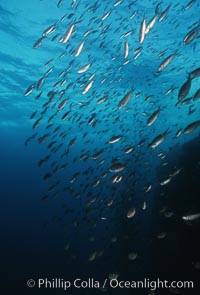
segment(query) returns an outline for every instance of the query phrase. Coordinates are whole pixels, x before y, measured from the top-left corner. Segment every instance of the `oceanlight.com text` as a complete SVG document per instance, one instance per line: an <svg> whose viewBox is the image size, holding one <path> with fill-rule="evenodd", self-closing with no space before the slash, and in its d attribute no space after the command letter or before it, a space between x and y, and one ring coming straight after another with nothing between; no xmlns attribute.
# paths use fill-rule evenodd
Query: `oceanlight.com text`
<svg viewBox="0 0 200 295"><path fill-rule="evenodd" d="M39 278L35 280L30 278L27 282L27 286L30 288L49 289L62 289L66 291L72 288L83 289L106 289L110 288L115 289L147 289L153 291L157 289L187 289L194 288L194 281L176 281L160 280L159 278L156 280L151 280L147 278L143 280L138 281L130 280L132 281L116 279L111 279L111 280L107 278L101 281L96 279L92 278L85 279L77 278L73 280L66 280L62 278L55 278L51 279L45 278Z"/></svg>

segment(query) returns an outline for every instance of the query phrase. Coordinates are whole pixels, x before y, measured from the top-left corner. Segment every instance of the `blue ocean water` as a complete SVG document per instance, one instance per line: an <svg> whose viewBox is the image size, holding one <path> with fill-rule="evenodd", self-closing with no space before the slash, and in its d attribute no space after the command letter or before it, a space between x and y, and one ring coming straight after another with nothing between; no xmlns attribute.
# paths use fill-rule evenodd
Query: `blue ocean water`
<svg viewBox="0 0 200 295"><path fill-rule="evenodd" d="M1 101L0 105L1 159L1 183L2 211L1 216L2 290L8 294L51 293L63 293L62 289L27 288L28 279L49 278L61 278L72 281L79 277L84 279L93 278L102 282L113 274L123 280L155 279L159 278L173 280L195 280L195 290L157 290L152 293L147 290L103 289L108 294L169 294L177 291L183 294L198 294L198 284L200 259L199 250L199 217L194 221L185 222L182 217L200 213L198 178L199 174L199 71L200 58L199 51L199 1L110 1L62 0L8 1L0 0L1 24L0 28L1 42L0 58L1 62ZM70 288L68 294L100 294L103 290ZM130 253L136 254L136 260L130 260Z"/></svg>

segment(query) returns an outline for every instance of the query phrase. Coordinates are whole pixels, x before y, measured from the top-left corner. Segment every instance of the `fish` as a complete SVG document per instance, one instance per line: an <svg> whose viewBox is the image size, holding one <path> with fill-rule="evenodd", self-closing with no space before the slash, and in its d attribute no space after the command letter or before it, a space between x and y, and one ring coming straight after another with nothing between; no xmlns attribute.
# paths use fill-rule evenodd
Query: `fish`
<svg viewBox="0 0 200 295"><path fill-rule="evenodd" d="M147 185L149 186L145 187L145 190L147 193L151 191L152 187L152 185Z"/></svg>
<svg viewBox="0 0 200 295"><path fill-rule="evenodd" d="M55 35L54 35L51 40L51 41L55 41L60 34L59 33Z"/></svg>
<svg viewBox="0 0 200 295"><path fill-rule="evenodd" d="M157 14L155 14L155 15L149 22L146 27L145 31L145 35L149 33L149 32L153 27L155 23L157 18Z"/></svg>
<svg viewBox="0 0 200 295"><path fill-rule="evenodd" d="M179 102L182 101L185 96L187 96L188 92L189 93L191 86L191 79L189 78L181 87L178 94L178 100Z"/></svg>
<svg viewBox="0 0 200 295"><path fill-rule="evenodd" d="M38 133L37 132L35 133L29 137L25 140L24 145L27 146L32 139L33 141L34 137L35 139Z"/></svg>
<svg viewBox="0 0 200 295"><path fill-rule="evenodd" d="M155 11L155 15L158 15L159 13L159 12L162 2L159 2L156 6Z"/></svg>
<svg viewBox="0 0 200 295"><path fill-rule="evenodd" d="M198 121L195 121L191 123L187 126L185 128L183 132L185 134L189 134L195 130L196 128L200 126L200 120L196 120Z"/></svg>
<svg viewBox="0 0 200 295"><path fill-rule="evenodd" d="M162 239L166 237L167 233L166 232L162 232L158 234L157 233L157 238L160 239Z"/></svg>
<svg viewBox="0 0 200 295"><path fill-rule="evenodd" d="M53 73L54 67L55 66L52 66L52 67L48 69L44 75L44 77L47 77L52 71Z"/></svg>
<svg viewBox="0 0 200 295"><path fill-rule="evenodd" d="M140 26L139 37L139 42L142 44L144 41L146 29L146 16L144 15L143 19Z"/></svg>
<svg viewBox="0 0 200 295"><path fill-rule="evenodd" d="M117 1L112 5L115 7L116 7L121 4L123 0L119 0Z"/></svg>
<svg viewBox="0 0 200 295"><path fill-rule="evenodd" d="M132 208L128 210L127 215L128 220L129 219L134 217L136 213L136 209L134 208Z"/></svg>
<svg viewBox="0 0 200 295"><path fill-rule="evenodd" d="M182 133L182 129L179 129L176 133L175 137L178 138L181 134Z"/></svg>
<svg viewBox="0 0 200 295"><path fill-rule="evenodd" d="M128 259L133 261L134 260L136 259L138 255L137 254L136 252L130 252L128 255Z"/></svg>
<svg viewBox="0 0 200 295"><path fill-rule="evenodd" d="M91 65L89 62L88 64L87 64L79 69L78 71L77 69L77 73L81 74L82 73L86 72L89 68Z"/></svg>
<svg viewBox="0 0 200 295"><path fill-rule="evenodd" d="M63 0L59 0L57 4L58 9L59 8L63 2Z"/></svg>
<svg viewBox="0 0 200 295"><path fill-rule="evenodd" d="M50 59L46 62L45 62L44 66L47 67L53 60L53 58Z"/></svg>
<svg viewBox="0 0 200 295"><path fill-rule="evenodd" d="M124 243L126 244L124 256L128 267L133 263L139 265L146 256L140 243L149 239L148 249L156 242L156 247L163 243L162 239L169 235L168 245L172 237L168 225L177 220L176 203L170 201L170 190L187 176L187 171L179 157L170 157L171 150L176 156L184 143L191 139L183 134L189 134L200 125L198 118L198 101L199 97L198 80L200 73L198 58L199 20L193 9L186 11L195 1L188 0L184 3L169 3L163 8L164 2L154 1L148 7L136 1L115 0L111 2L96 0L90 3L86 1L76 1L56 0L53 4L57 13L48 16L33 48L38 48L44 44L44 50L34 53L30 66L25 64L27 73L24 78L30 81L27 89L21 90L30 99L24 98L25 107L31 110L27 117L30 125L30 135L25 142L27 146L31 141L39 146L41 156L35 162L45 182L46 192L39 196L41 200L60 202L66 216L53 216L52 221L57 222L66 230L67 236L62 248L68 251L69 259L79 261L85 258L96 266L100 261L100 257L112 262L110 254L114 248L114 256ZM153 234L143 234L142 229L150 215L161 224ZM83 237L81 229L84 225L85 231L84 249L87 254L73 253L78 250L73 232L78 239ZM122 275L112 268L104 275L115 280ZM158 206L153 210L151 196L159 195ZM120 230L114 225L120 218L123 224ZM184 27L184 17L187 22L186 31ZM14 96L13 105L18 103ZM181 214L178 221L183 221ZM34 64L39 67L34 70ZM142 238L138 243L137 237ZM145 222L139 222L144 218Z"/></svg>
<svg viewBox="0 0 200 295"><path fill-rule="evenodd" d="M45 37L48 35L53 33L56 29L56 25L54 24L52 25L43 31L42 36Z"/></svg>
<svg viewBox="0 0 200 295"><path fill-rule="evenodd" d="M157 119L160 112L160 107L158 110L154 111L152 115L150 115L150 116L147 120L147 126L151 126Z"/></svg>
<svg viewBox="0 0 200 295"><path fill-rule="evenodd" d="M39 48L42 44L44 39L45 39L46 36L43 36L41 37L34 43L33 48L35 49Z"/></svg>
<svg viewBox="0 0 200 295"><path fill-rule="evenodd" d="M111 172L116 172L114 173L121 172L123 169L124 171L125 165L120 163L119 163L116 163L112 164L109 170Z"/></svg>
<svg viewBox="0 0 200 295"><path fill-rule="evenodd" d="M195 101L199 99L200 97L200 89L198 89L195 93L193 97L194 102Z"/></svg>
<svg viewBox="0 0 200 295"><path fill-rule="evenodd" d="M129 48L127 40L124 45L124 58L127 58L129 53Z"/></svg>
<svg viewBox="0 0 200 295"><path fill-rule="evenodd" d="M94 261L97 255L97 252L95 251L91 253L89 257L89 261L91 262Z"/></svg>
<svg viewBox="0 0 200 295"><path fill-rule="evenodd" d="M172 61L175 57L176 55L177 54L172 54L170 55L166 58L165 59L159 66L157 70L157 73L161 73Z"/></svg>
<svg viewBox="0 0 200 295"><path fill-rule="evenodd" d="M59 42L64 43L64 44L67 43L71 36L75 26L74 22L73 25L72 23L66 32L63 36L63 37L60 38Z"/></svg>
<svg viewBox="0 0 200 295"><path fill-rule="evenodd" d="M122 175L113 175L110 180L110 183L119 183L122 179L123 178Z"/></svg>
<svg viewBox="0 0 200 295"><path fill-rule="evenodd" d="M116 136L114 136L109 139L109 143L112 144L117 142L123 137L120 135Z"/></svg>
<svg viewBox="0 0 200 295"><path fill-rule="evenodd" d="M40 143L40 144L45 142L46 140L50 135L50 133L47 133L42 136L38 138L38 143Z"/></svg>
<svg viewBox="0 0 200 295"><path fill-rule="evenodd" d="M130 32L125 33L120 36L120 39L127 37L133 33L133 31L128 31Z"/></svg>
<svg viewBox="0 0 200 295"><path fill-rule="evenodd" d="M180 172L184 169L182 168L174 168L170 173L170 177L174 177L178 175L179 173L180 175Z"/></svg>
<svg viewBox="0 0 200 295"><path fill-rule="evenodd" d="M190 103L192 99L192 97L187 97L189 98L185 98L185 99L181 101L181 105L186 105Z"/></svg>
<svg viewBox="0 0 200 295"><path fill-rule="evenodd" d="M69 111L68 111L63 115L61 119L63 120L67 120L66 119L71 111L70 109Z"/></svg>
<svg viewBox="0 0 200 295"><path fill-rule="evenodd" d="M184 8L184 10L187 10L191 8L196 1L197 0L192 0L188 2Z"/></svg>
<svg viewBox="0 0 200 295"><path fill-rule="evenodd" d="M103 103L103 102L107 101L108 97L106 96L104 97L103 97L99 99L98 99L96 103L99 104Z"/></svg>
<svg viewBox="0 0 200 295"><path fill-rule="evenodd" d="M159 146L165 139L168 133L168 131L164 131L166 132L162 133L155 137L149 145L149 148L153 149Z"/></svg>
<svg viewBox="0 0 200 295"><path fill-rule="evenodd" d="M82 92L82 94L86 94L92 86L94 82L94 80L91 80L84 88Z"/></svg>
<svg viewBox="0 0 200 295"><path fill-rule="evenodd" d="M160 182L160 185L163 186L171 182L171 176L170 176L166 178Z"/></svg>
<svg viewBox="0 0 200 295"><path fill-rule="evenodd" d="M170 218L175 214L172 212L168 212L170 211L164 213L164 217L169 218Z"/></svg>
<svg viewBox="0 0 200 295"><path fill-rule="evenodd" d="M135 10L130 17L130 19L133 19L135 16L137 12Z"/></svg>
<svg viewBox="0 0 200 295"><path fill-rule="evenodd" d="M101 19L103 21L111 14L111 10L110 10L106 12Z"/></svg>
<svg viewBox="0 0 200 295"><path fill-rule="evenodd" d="M189 73L189 79L191 79L191 80L196 78L199 77L200 77L200 68L196 68L196 69Z"/></svg>
<svg viewBox="0 0 200 295"><path fill-rule="evenodd" d="M146 203L145 200L142 204L142 210L146 210Z"/></svg>
<svg viewBox="0 0 200 295"><path fill-rule="evenodd" d="M41 117L37 119L34 123L32 128L35 129L39 126L39 124L42 119L42 117Z"/></svg>
<svg viewBox="0 0 200 295"><path fill-rule="evenodd" d="M26 96L30 95L35 87L35 85L33 84L29 86L26 90L24 94L24 96Z"/></svg>
<svg viewBox="0 0 200 295"><path fill-rule="evenodd" d="M85 43L85 41L82 41L79 45L77 49L76 48L75 57L78 57L80 54L82 50Z"/></svg>
<svg viewBox="0 0 200 295"><path fill-rule="evenodd" d="M127 154L131 153L134 149L134 147L132 146L127 148L126 148L124 152L126 154Z"/></svg>
<svg viewBox="0 0 200 295"><path fill-rule="evenodd" d="M171 4L169 4L165 10L161 13L158 19L158 22L162 22L167 16L170 8L171 6Z"/></svg>
<svg viewBox="0 0 200 295"><path fill-rule="evenodd" d="M191 31L187 33L183 40L183 44L186 45L190 44L197 36L199 32L199 28L198 27L191 30Z"/></svg>
<svg viewBox="0 0 200 295"><path fill-rule="evenodd" d="M35 111L31 114L30 119L33 119L37 113L37 111Z"/></svg>
<svg viewBox="0 0 200 295"><path fill-rule="evenodd" d="M132 95L133 91L134 90L130 90L120 101L118 105L118 109L120 109L125 106L126 106L130 99Z"/></svg>
<svg viewBox="0 0 200 295"><path fill-rule="evenodd" d="M37 90L39 90L42 86L44 82L45 78L46 77L41 77L38 81L36 87Z"/></svg>
<svg viewBox="0 0 200 295"><path fill-rule="evenodd" d="M58 106L58 111L61 111L65 106L68 100L69 99L64 99L63 102L62 100Z"/></svg>
<svg viewBox="0 0 200 295"><path fill-rule="evenodd" d="M99 151L94 154L93 153L92 159L96 160L99 159L99 156L100 158L103 153L103 150L101 150Z"/></svg>
<svg viewBox="0 0 200 295"><path fill-rule="evenodd" d="M182 216L182 220L189 221L194 221L200 219L200 213L196 213L194 214L190 214Z"/></svg>

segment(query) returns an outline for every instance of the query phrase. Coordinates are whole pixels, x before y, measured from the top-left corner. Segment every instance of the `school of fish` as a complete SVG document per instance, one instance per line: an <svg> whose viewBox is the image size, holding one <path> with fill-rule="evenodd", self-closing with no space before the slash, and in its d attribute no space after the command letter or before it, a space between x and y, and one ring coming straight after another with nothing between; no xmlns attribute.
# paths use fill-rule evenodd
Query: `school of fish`
<svg viewBox="0 0 200 295"><path fill-rule="evenodd" d="M119 216L132 225L148 210L149 198L153 196L153 188L169 186L184 169L184 167L177 167L175 163L168 163L166 155L169 146L180 145L190 139L189 133L195 135L200 125L200 118L197 107L200 96L200 60L196 59L200 34L200 22L197 17L192 17L190 10L200 8L198 1L183 1L177 4L171 1L170 5L152 0L145 6L142 1L128 1L124 0L110 1L59 0L54 7L63 13L61 18L41 29L41 34L32 46L34 50L52 49L52 57L41 64L41 74L37 81L30 81L24 94L35 106L30 116L32 127L32 134L25 140L25 146L34 140L41 144L44 155L37 163L43 173L43 178L47 184L47 191L42 200L63 198L66 202L64 209L67 214L75 214L70 204L77 204L79 214L72 222L75 229L84 221L88 224L91 249L88 259L90 263L104 256L106 250L92 248L93 241L98 238L98 226L113 228L111 222ZM167 173L165 178L152 182L153 170L153 163L163 166ZM199 212L187 212L180 218L180 222L199 220ZM133 264L139 255L133 245L126 257ZM157 233L157 239L166 239L167 233ZM110 244L117 243L117 234L113 233ZM164 211L164 218L170 218L175 213ZM179 32L175 40L172 36L172 30ZM182 24L186 22L188 30L182 29ZM177 117L172 116L173 110L176 110ZM70 248L70 242L65 247L65 251ZM126 202L122 207L124 197ZM187 63L189 59L190 69Z"/></svg>

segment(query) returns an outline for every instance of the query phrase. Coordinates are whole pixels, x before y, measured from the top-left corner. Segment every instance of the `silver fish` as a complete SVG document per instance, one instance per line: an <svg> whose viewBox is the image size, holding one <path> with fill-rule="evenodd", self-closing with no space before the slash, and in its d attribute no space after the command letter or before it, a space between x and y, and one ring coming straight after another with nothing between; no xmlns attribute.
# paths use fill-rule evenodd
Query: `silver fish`
<svg viewBox="0 0 200 295"><path fill-rule="evenodd" d="M94 82L94 80L91 80L85 87L82 92L82 94L86 94L92 86L92 85Z"/></svg>
<svg viewBox="0 0 200 295"><path fill-rule="evenodd" d="M192 6L196 1L197 0L191 0L184 8L184 10L187 10L191 8Z"/></svg>
<svg viewBox="0 0 200 295"><path fill-rule="evenodd" d="M33 83L32 85L28 87L24 94L24 96L27 96L31 94L35 86Z"/></svg>
<svg viewBox="0 0 200 295"><path fill-rule="evenodd" d="M149 145L149 147L153 149L160 145L165 139L168 133L168 131L165 131L165 132L155 137Z"/></svg>
<svg viewBox="0 0 200 295"><path fill-rule="evenodd" d="M191 214L182 216L182 219L188 221L194 221L198 219L200 219L200 213L195 213L197 214Z"/></svg>
<svg viewBox="0 0 200 295"><path fill-rule="evenodd" d="M60 38L59 42L63 43L67 43L67 42L69 39L72 33L75 26L75 24L72 24L66 32L63 37Z"/></svg>
<svg viewBox="0 0 200 295"><path fill-rule="evenodd" d="M193 29L188 33L186 35L183 40L184 45L187 45L191 43L195 38L198 34L199 30L199 28L195 28Z"/></svg>
<svg viewBox="0 0 200 295"><path fill-rule="evenodd" d="M55 24L53 25L52 25L43 31L42 36L45 37L50 34L54 32L56 28Z"/></svg>
<svg viewBox="0 0 200 295"><path fill-rule="evenodd" d="M83 41L82 41L76 50L75 55L76 57L80 55L81 52L85 42Z"/></svg>
<svg viewBox="0 0 200 295"><path fill-rule="evenodd" d="M109 172L118 172L122 171L125 167L125 165L120 163L116 163L112 164L112 165L109 170L111 171Z"/></svg>
<svg viewBox="0 0 200 295"><path fill-rule="evenodd" d="M113 6L116 7L121 4L121 2L124 0L120 0L116 2L115 2Z"/></svg>
<svg viewBox="0 0 200 295"><path fill-rule="evenodd" d="M179 129L176 134L175 137L177 138L181 135L182 131L182 129Z"/></svg>
<svg viewBox="0 0 200 295"><path fill-rule="evenodd" d="M109 10L109 11L105 13L101 19L103 21L111 14L111 10Z"/></svg>
<svg viewBox="0 0 200 295"><path fill-rule="evenodd" d="M139 42L142 44L144 40L145 36L146 28L146 19L145 14L142 21L142 22L140 26L139 37Z"/></svg>
<svg viewBox="0 0 200 295"><path fill-rule="evenodd" d="M184 168L175 168L170 172L170 176L173 177L178 175L183 169Z"/></svg>
<svg viewBox="0 0 200 295"><path fill-rule="evenodd" d="M64 99L63 102L62 100L58 106L58 111L60 111L64 108L66 104L68 99Z"/></svg>
<svg viewBox="0 0 200 295"><path fill-rule="evenodd" d="M109 139L109 143L112 144L117 142L123 137L120 135L118 136L114 136Z"/></svg>
<svg viewBox="0 0 200 295"><path fill-rule="evenodd" d="M149 32L153 27L156 21L157 17L157 15L155 15L149 22L146 27L145 34L148 34Z"/></svg>
<svg viewBox="0 0 200 295"><path fill-rule="evenodd" d="M45 36L43 36L40 38L34 43L33 48L36 49L41 46L43 41L45 38Z"/></svg>
<svg viewBox="0 0 200 295"><path fill-rule="evenodd" d="M113 177L112 175L110 182L113 183L118 183L122 180L122 176L120 175L114 175Z"/></svg>
<svg viewBox="0 0 200 295"><path fill-rule="evenodd" d="M46 77L41 77L43 78L40 78L36 86L36 89L39 90L42 86L44 82L45 78Z"/></svg>
<svg viewBox="0 0 200 295"><path fill-rule="evenodd" d="M171 177L168 177L159 183L161 184L159 185L163 186L167 184L171 181Z"/></svg>
<svg viewBox="0 0 200 295"><path fill-rule="evenodd" d="M129 101L132 95L133 91L134 90L130 90L122 99L119 103L118 105L118 109L120 109L126 105Z"/></svg>
<svg viewBox="0 0 200 295"><path fill-rule="evenodd" d="M135 208L133 208L129 209L129 211L127 213L127 218L129 218L129 219L134 217L136 213L136 212Z"/></svg>
<svg viewBox="0 0 200 295"><path fill-rule="evenodd" d="M186 134L188 134L195 130L200 124L200 120L196 121L191 123L185 128L183 133Z"/></svg>
<svg viewBox="0 0 200 295"><path fill-rule="evenodd" d="M134 149L134 147L128 147L130 148L126 148L124 152L126 153L124 154L128 154L131 153Z"/></svg>
<svg viewBox="0 0 200 295"><path fill-rule="evenodd" d="M157 119L160 112L160 109L157 110L148 118L147 122L147 126L151 126L156 120Z"/></svg>
<svg viewBox="0 0 200 295"><path fill-rule="evenodd" d="M157 72L160 73L161 72L171 63L175 56L175 54L172 54L170 55L162 62L158 68Z"/></svg>
<svg viewBox="0 0 200 295"><path fill-rule="evenodd" d="M86 65L79 69L77 72L77 73L81 74L79 73L83 73L87 71L91 65L90 63Z"/></svg>
<svg viewBox="0 0 200 295"><path fill-rule="evenodd" d="M142 210L146 210L146 203L145 200L142 204Z"/></svg>
<svg viewBox="0 0 200 295"><path fill-rule="evenodd" d="M97 99L99 100L95 103L100 104L104 102L109 98L105 96L106 97L103 97L99 99Z"/></svg>
<svg viewBox="0 0 200 295"><path fill-rule="evenodd" d="M158 20L160 22L162 22L164 19L164 17L165 19L169 11L171 4L169 4L167 8L162 12Z"/></svg>
<svg viewBox="0 0 200 295"><path fill-rule="evenodd" d="M127 58L129 53L129 48L127 40L124 45L124 58Z"/></svg>

